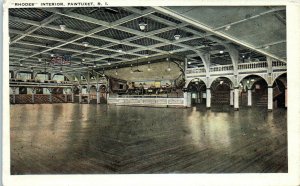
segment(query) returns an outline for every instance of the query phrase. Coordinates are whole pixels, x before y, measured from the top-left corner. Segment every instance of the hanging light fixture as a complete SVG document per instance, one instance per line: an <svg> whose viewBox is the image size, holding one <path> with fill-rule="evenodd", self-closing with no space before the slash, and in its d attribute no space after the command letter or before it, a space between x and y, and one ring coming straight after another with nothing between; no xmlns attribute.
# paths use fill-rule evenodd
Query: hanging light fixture
<svg viewBox="0 0 300 186"><path fill-rule="evenodd" d="M66 29L66 25L64 24L63 17L60 25L59 25L61 30L64 31Z"/></svg>
<svg viewBox="0 0 300 186"><path fill-rule="evenodd" d="M96 68L97 67L95 57L94 60L93 68Z"/></svg>
<svg viewBox="0 0 300 186"><path fill-rule="evenodd" d="M220 50L219 53L222 54L225 52L222 50Z"/></svg>
<svg viewBox="0 0 300 186"><path fill-rule="evenodd" d="M53 52L53 49L50 54L51 57L54 57L55 56Z"/></svg>
<svg viewBox="0 0 300 186"><path fill-rule="evenodd" d="M150 71L151 70L150 65L150 61L148 61L148 66L147 70Z"/></svg>
<svg viewBox="0 0 300 186"><path fill-rule="evenodd" d="M174 36L175 40L179 40L181 37L181 36L178 29L177 28Z"/></svg>
<svg viewBox="0 0 300 186"><path fill-rule="evenodd" d="M31 72L33 72L33 67L31 67Z"/></svg>
<svg viewBox="0 0 300 186"><path fill-rule="evenodd" d="M133 65L131 63L131 68L130 73L133 73Z"/></svg>
<svg viewBox="0 0 300 186"><path fill-rule="evenodd" d="M106 76L105 75L104 72L104 68L103 67L102 73L102 77Z"/></svg>
<svg viewBox="0 0 300 186"><path fill-rule="evenodd" d="M139 26L140 30L144 31L147 25L142 19L139 23Z"/></svg>
<svg viewBox="0 0 300 186"><path fill-rule="evenodd" d="M19 66L23 66L22 61L21 63L20 61Z"/></svg>
<svg viewBox="0 0 300 186"><path fill-rule="evenodd" d="M64 72L63 71L61 66L60 69L60 73Z"/></svg>
<svg viewBox="0 0 300 186"><path fill-rule="evenodd" d="M61 30L64 31L66 29L66 25L62 24L60 25L59 25Z"/></svg>
<svg viewBox="0 0 300 186"><path fill-rule="evenodd" d="M117 65L116 67L115 73L116 77L118 74L117 69Z"/></svg>
<svg viewBox="0 0 300 186"><path fill-rule="evenodd" d="M168 62L169 60L167 71L171 71L170 63L169 59ZM167 59L168 59L168 58L167 57Z"/></svg>
<svg viewBox="0 0 300 186"><path fill-rule="evenodd" d="M119 43L117 51L120 52L124 51L123 50L121 43L120 45Z"/></svg>
<svg viewBox="0 0 300 186"><path fill-rule="evenodd" d="M86 47L90 44L86 41L85 41L81 43L85 46L83 47Z"/></svg>

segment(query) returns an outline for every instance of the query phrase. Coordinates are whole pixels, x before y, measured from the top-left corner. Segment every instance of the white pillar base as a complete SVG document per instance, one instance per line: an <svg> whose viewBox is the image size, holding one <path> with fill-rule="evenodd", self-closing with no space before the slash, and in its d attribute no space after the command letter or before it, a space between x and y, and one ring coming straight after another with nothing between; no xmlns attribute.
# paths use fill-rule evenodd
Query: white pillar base
<svg viewBox="0 0 300 186"><path fill-rule="evenodd" d="M234 90L234 109L235 111L239 110L239 87L235 87Z"/></svg>
<svg viewBox="0 0 300 186"><path fill-rule="evenodd" d="M273 87L268 87L268 111L272 111L273 109Z"/></svg>
<svg viewBox="0 0 300 186"><path fill-rule="evenodd" d="M247 104L248 106L252 106L252 91L250 88L248 91L247 89L247 94L248 100Z"/></svg>
<svg viewBox="0 0 300 186"><path fill-rule="evenodd" d="M97 91L96 94L97 100L97 104L100 104L100 92Z"/></svg>
<svg viewBox="0 0 300 186"><path fill-rule="evenodd" d="M71 94L71 100L73 104L74 102L74 93Z"/></svg>
<svg viewBox="0 0 300 186"><path fill-rule="evenodd" d="M211 108L211 92L210 88L207 88L206 91L206 108L209 109Z"/></svg>
<svg viewBox="0 0 300 186"><path fill-rule="evenodd" d="M191 93L189 92L184 92L184 106L187 107L191 107Z"/></svg>
<svg viewBox="0 0 300 186"><path fill-rule="evenodd" d="M82 103L82 96L80 92L79 97L79 103Z"/></svg>

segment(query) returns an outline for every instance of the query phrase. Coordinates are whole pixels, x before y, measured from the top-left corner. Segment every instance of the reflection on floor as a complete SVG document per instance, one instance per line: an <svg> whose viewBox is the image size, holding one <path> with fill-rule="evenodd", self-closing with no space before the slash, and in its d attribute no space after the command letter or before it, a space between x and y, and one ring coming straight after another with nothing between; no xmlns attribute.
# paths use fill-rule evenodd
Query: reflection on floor
<svg viewBox="0 0 300 186"><path fill-rule="evenodd" d="M204 107L195 107L186 109L166 108L155 108L76 104L68 104L28 105L11 105L11 174L64 174L141 173L234 173L287 172L287 121L285 109L276 109L273 113L268 113L266 108L241 108L239 112L234 112L232 108L226 106L213 108L207 111Z"/></svg>

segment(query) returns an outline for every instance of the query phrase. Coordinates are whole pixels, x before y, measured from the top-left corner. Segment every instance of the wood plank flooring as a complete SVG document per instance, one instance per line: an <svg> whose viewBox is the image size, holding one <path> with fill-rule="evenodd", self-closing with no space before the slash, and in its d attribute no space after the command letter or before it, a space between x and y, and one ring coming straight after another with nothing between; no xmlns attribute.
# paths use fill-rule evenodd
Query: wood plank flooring
<svg viewBox="0 0 300 186"><path fill-rule="evenodd" d="M287 121L285 109L277 109L269 114L266 108L242 108L236 113L228 106L215 106L208 111L202 106L187 109L167 108L156 108L77 104L15 105L11 105L11 174L80 174L149 173L267 173L287 172Z"/></svg>

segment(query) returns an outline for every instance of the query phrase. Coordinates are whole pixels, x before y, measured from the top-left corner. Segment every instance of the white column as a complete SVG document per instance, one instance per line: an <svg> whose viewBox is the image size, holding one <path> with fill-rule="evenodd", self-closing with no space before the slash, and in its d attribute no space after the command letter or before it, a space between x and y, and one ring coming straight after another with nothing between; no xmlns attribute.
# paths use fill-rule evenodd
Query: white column
<svg viewBox="0 0 300 186"><path fill-rule="evenodd" d="M83 102L82 101L82 95L80 91L79 96L79 103Z"/></svg>
<svg viewBox="0 0 300 186"><path fill-rule="evenodd" d="M234 110L239 110L239 87L235 87L234 90Z"/></svg>
<svg viewBox="0 0 300 186"><path fill-rule="evenodd" d="M184 106L187 107L191 107L191 93L189 92L184 92Z"/></svg>
<svg viewBox="0 0 300 186"><path fill-rule="evenodd" d="M187 92L183 92L184 103L183 104L186 108L187 105Z"/></svg>
<svg viewBox="0 0 300 186"><path fill-rule="evenodd" d="M33 105L35 102L34 98L35 92L36 91L32 90L32 101Z"/></svg>
<svg viewBox="0 0 300 186"><path fill-rule="evenodd" d="M97 104L100 104L100 92L98 90L96 93L97 100Z"/></svg>
<svg viewBox="0 0 300 186"><path fill-rule="evenodd" d="M272 111L273 109L273 87L269 86L271 87L268 87L268 111Z"/></svg>
<svg viewBox="0 0 300 186"><path fill-rule="evenodd" d="M74 93L72 91L71 97L72 101L71 99L72 103L74 103Z"/></svg>
<svg viewBox="0 0 300 186"><path fill-rule="evenodd" d="M88 98L87 101L89 105L90 103L90 93L88 91Z"/></svg>
<svg viewBox="0 0 300 186"><path fill-rule="evenodd" d="M235 99L233 99L234 95L234 91L232 88L230 91L230 106L233 106L234 104L233 100Z"/></svg>
<svg viewBox="0 0 300 186"><path fill-rule="evenodd" d="M187 92L187 107L191 107L191 92Z"/></svg>
<svg viewBox="0 0 300 186"><path fill-rule="evenodd" d="M207 88L206 91L206 105L207 109L210 109L211 107L211 92L210 88Z"/></svg>
<svg viewBox="0 0 300 186"><path fill-rule="evenodd" d="M252 106L252 90L250 89L247 90L248 104L246 105L251 106Z"/></svg>

